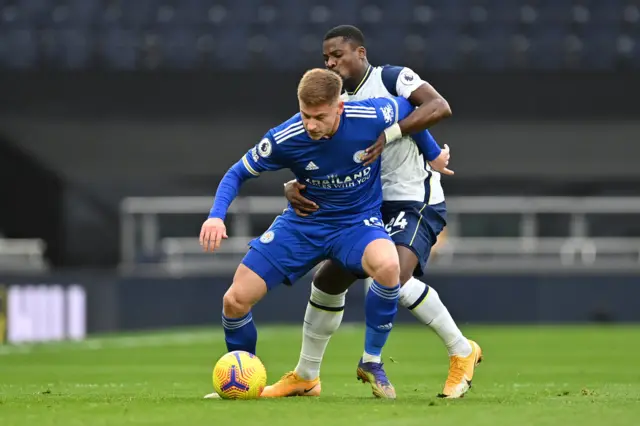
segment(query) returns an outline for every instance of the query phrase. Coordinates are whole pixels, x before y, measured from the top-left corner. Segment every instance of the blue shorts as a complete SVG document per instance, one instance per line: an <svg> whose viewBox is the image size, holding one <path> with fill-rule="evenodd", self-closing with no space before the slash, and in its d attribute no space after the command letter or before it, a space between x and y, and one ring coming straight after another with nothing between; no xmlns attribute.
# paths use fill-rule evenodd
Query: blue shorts
<svg viewBox="0 0 640 426"><path fill-rule="evenodd" d="M384 227L380 214L376 212L372 215L364 216L361 222L350 226L325 224L312 220L293 217L293 213L286 213L278 217L266 232L260 237L249 242L250 249L242 261L243 264L263 278L269 290L281 283L292 284L307 273L320 262L326 259L332 259L357 276L362 277L367 276L362 267L362 258L366 247L373 241L379 239L391 240Z"/></svg>
<svg viewBox="0 0 640 426"><path fill-rule="evenodd" d="M445 202L433 205L428 205L424 203L409 201L384 201L382 207L382 216L386 225L386 229L395 244L409 248L418 257L418 265L414 273L415 277L423 275L433 246L437 241L437 237L446 225L446 206Z"/></svg>

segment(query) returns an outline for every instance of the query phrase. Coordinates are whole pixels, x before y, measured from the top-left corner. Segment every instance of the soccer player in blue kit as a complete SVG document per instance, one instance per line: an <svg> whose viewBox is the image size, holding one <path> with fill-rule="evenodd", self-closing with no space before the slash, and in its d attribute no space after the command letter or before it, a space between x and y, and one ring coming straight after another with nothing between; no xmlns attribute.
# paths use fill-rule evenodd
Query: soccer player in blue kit
<svg viewBox="0 0 640 426"><path fill-rule="evenodd" d="M307 197L323 206L313 220L301 218L289 207L262 236L250 242L250 248L236 271L232 284L224 296L222 321L228 350L256 351L257 333L250 310L272 288L281 283L293 284L321 261L331 259L359 277L371 276L374 280L365 302L365 349L357 371L360 379L371 384L374 395L385 398L395 398L395 390L388 379L381 362L371 361L379 358L392 327L398 304L400 267L396 249L381 220L382 189L379 158L365 166L372 159L368 150L376 140L390 142L401 137L398 121L402 120L404 131L412 134L426 129L427 111L416 109L403 97L341 102L342 80L336 73L320 68L306 72L297 87L300 112L282 124L268 131L264 138L225 174L218 187L213 207L201 230L200 242L204 249L214 251L227 236L224 221L228 209L243 182L263 172L289 168L298 180L307 183ZM317 379L305 393L320 394L320 383Z"/></svg>

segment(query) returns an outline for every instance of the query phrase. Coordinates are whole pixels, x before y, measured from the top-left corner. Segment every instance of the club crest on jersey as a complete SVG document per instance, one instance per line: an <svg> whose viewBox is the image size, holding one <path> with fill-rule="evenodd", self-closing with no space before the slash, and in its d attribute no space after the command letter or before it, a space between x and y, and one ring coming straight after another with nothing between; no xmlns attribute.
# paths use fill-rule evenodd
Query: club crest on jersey
<svg viewBox="0 0 640 426"><path fill-rule="evenodd" d="M260 242L264 243L262 244L267 244L273 241L275 235L273 231L266 231L260 238Z"/></svg>
<svg viewBox="0 0 640 426"><path fill-rule="evenodd" d="M380 108L380 110L383 115L383 117L385 121L385 123L390 124L393 120L394 114L394 110L391 104L390 103Z"/></svg>
<svg viewBox="0 0 640 426"><path fill-rule="evenodd" d="M361 163L363 162L363 158L365 154L365 150L359 150L361 151L357 151L353 156L353 161L357 163Z"/></svg>
<svg viewBox="0 0 640 426"><path fill-rule="evenodd" d="M414 83L416 79L416 75L415 74L412 70L406 69L401 72L400 76L400 80L403 84L408 85L410 85Z"/></svg>
<svg viewBox="0 0 640 426"><path fill-rule="evenodd" d="M260 157L264 158L268 158L272 152L272 146L270 140L266 138L263 138L258 145L257 150Z"/></svg>

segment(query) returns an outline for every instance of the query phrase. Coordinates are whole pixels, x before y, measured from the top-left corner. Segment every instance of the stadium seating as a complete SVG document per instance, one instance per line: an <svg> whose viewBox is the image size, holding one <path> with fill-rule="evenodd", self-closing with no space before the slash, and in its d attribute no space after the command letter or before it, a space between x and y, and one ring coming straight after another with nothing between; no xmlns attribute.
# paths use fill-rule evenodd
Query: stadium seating
<svg viewBox="0 0 640 426"><path fill-rule="evenodd" d="M361 26L368 38L371 56L382 62L405 63L436 70L466 69L495 70L530 68L544 70L594 69L607 70L640 67L640 2L636 0L371 0L104 0L0 0L0 68L27 69L39 67L70 69L105 68L115 70L146 69L239 69L254 65L261 65L275 70L308 67L319 63L321 37L327 29L337 24L350 23Z"/></svg>

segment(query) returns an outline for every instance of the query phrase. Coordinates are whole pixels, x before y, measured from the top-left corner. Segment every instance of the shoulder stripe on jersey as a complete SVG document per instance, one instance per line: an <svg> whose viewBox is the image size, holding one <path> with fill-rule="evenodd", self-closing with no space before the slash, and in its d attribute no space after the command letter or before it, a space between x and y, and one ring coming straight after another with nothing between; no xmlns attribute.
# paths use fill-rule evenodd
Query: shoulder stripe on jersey
<svg viewBox="0 0 640 426"><path fill-rule="evenodd" d="M281 130L273 134L274 138L276 138L290 129L295 126L302 124L302 122L300 121L298 121L291 124L284 129Z"/></svg>
<svg viewBox="0 0 640 426"><path fill-rule="evenodd" d="M300 128L300 129L294 132L295 133L290 133L287 135L277 140L276 139L276 144L279 144L293 137L303 133L305 132L305 129L304 128Z"/></svg>
<svg viewBox="0 0 640 426"><path fill-rule="evenodd" d="M274 139L277 143L284 138L285 138L289 135L300 130L301 129L303 129L303 126L301 122L300 124L286 131L286 132L274 137Z"/></svg>
<svg viewBox="0 0 640 426"><path fill-rule="evenodd" d="M259 172L255 171L249 163L245 154L245 156L242 157L242 160L243 164L248 171L253 175L255 176L259 176L260 174Z"/></svg>
<svg viewBox="0 0 640 426"><path fill-rule="evenodd" d="M399 108L397 101L393 98L391 98L389 99L393 102L395 109L395 111L394 124L398 122Z"/></svg>
<svg viewBox="0 0 640 426"><path fill-rule="evenodd" d="M375 111L375 107L371 107L356 105L349 105L345 104L344 106L345 110L360 110Z"/></svg>
<svg viewBox="0 0 640 426"><path fill-rule="evenodd" d="M350 113L346 113L346 117L349 118L367 118L376 119L377 117L377 115L373 114L368 114Z"/></svg>
<svg viewBox="0 0 640 426"><path fill-rule="evenodd" d="M373 111L345 111L345 114L350 115L357 114L361 115L365 115L375 117L377 117L377 113Z"/></svg>

